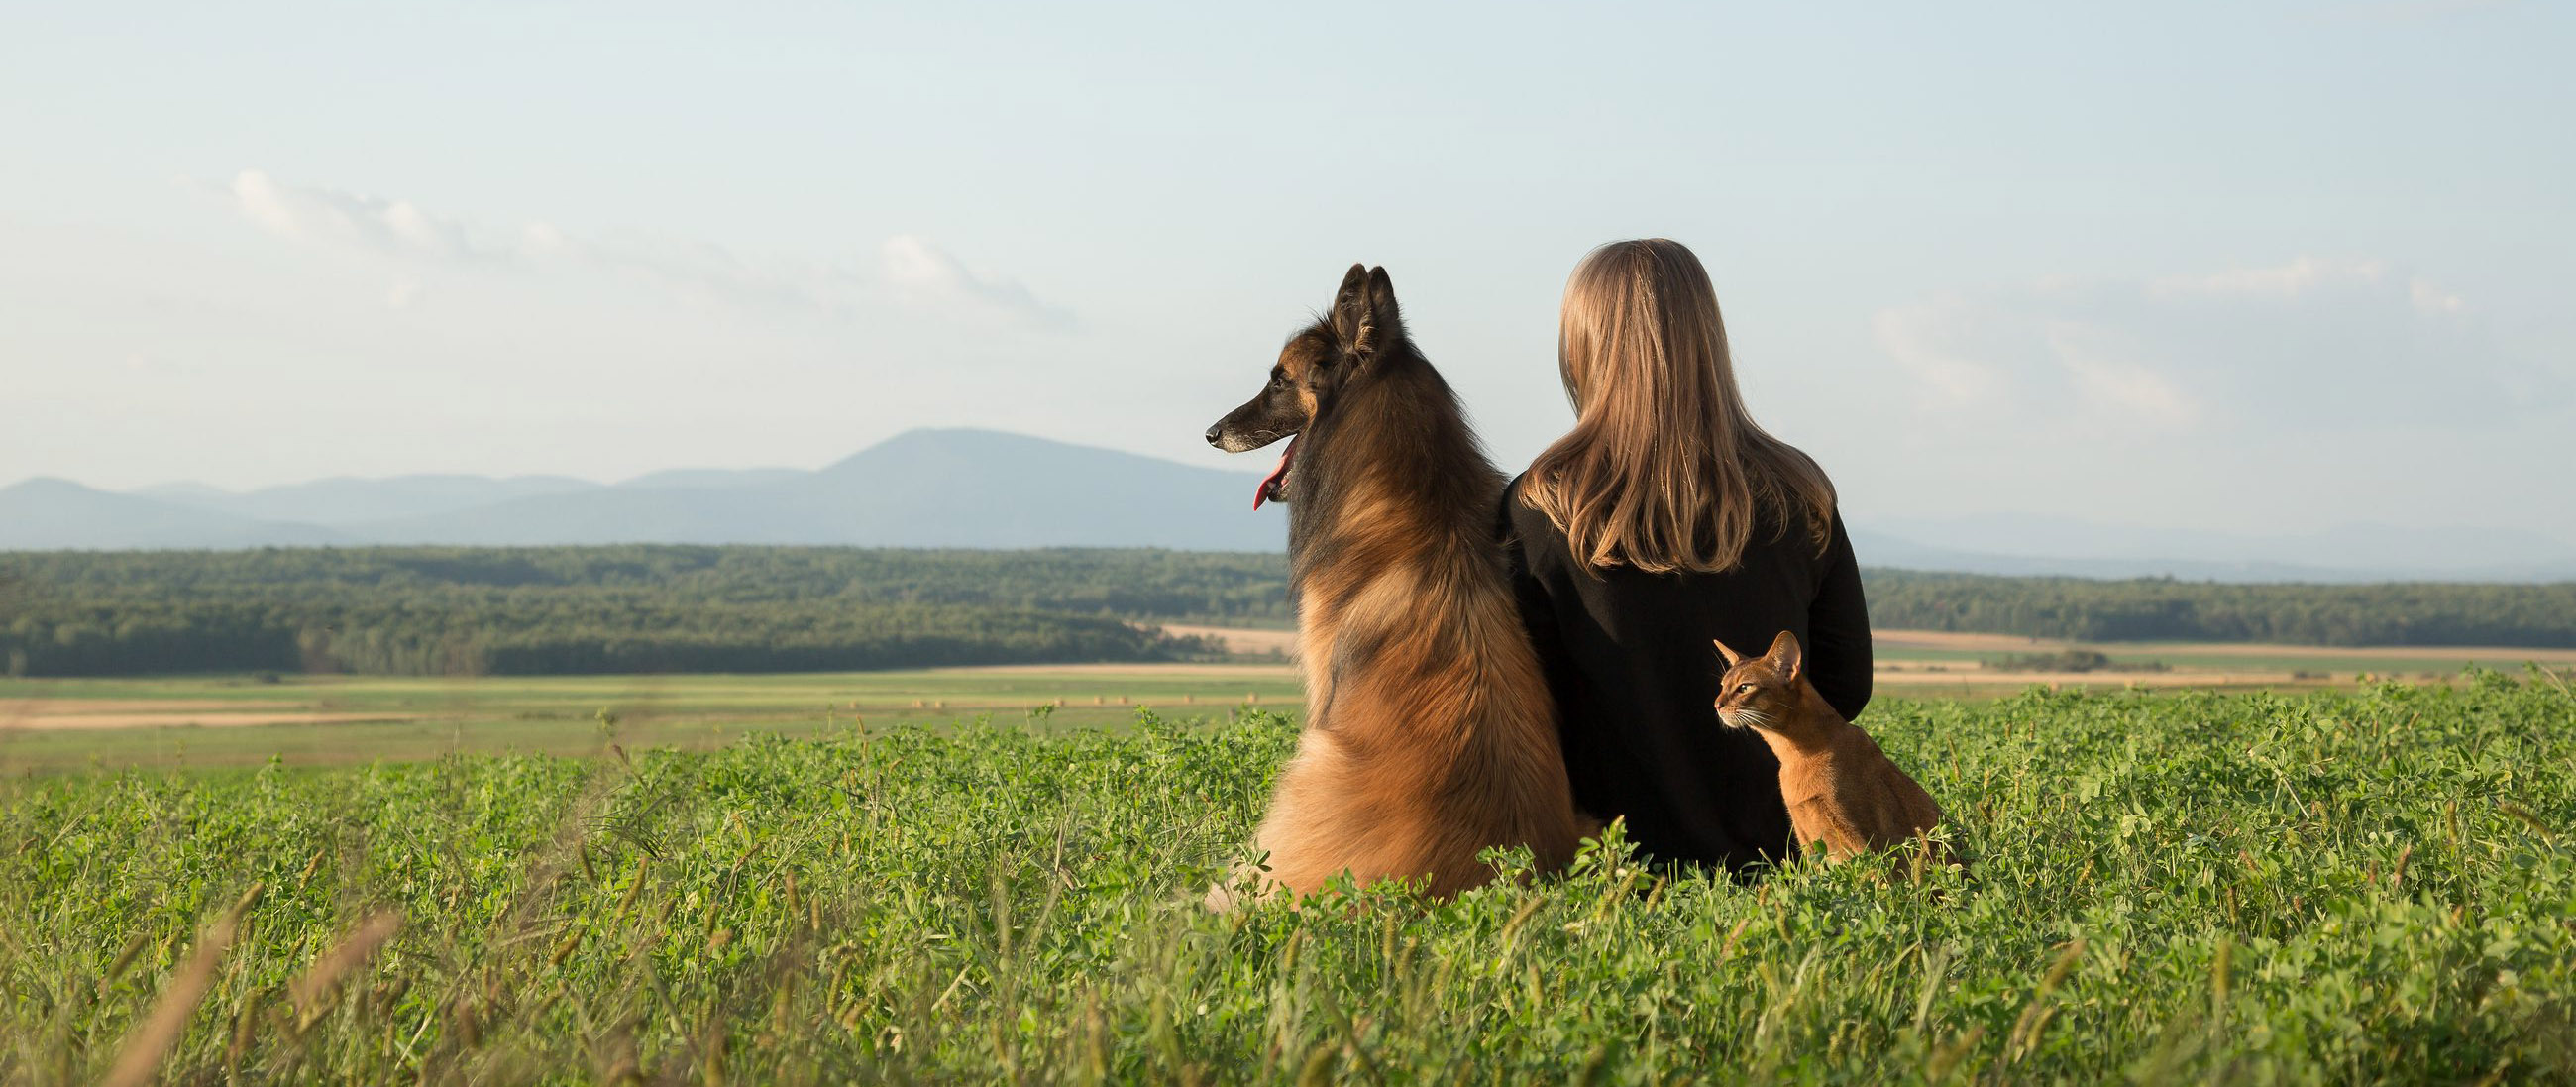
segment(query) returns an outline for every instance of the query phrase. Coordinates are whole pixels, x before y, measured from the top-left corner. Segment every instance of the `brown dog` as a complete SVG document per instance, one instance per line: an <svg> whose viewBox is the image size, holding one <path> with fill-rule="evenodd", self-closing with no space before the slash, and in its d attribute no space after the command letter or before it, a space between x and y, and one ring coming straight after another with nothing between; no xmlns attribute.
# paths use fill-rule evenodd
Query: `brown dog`
<svg viewBox="0 0 2576 1087"><path fill-rule="evenodd" d="M1801 647L1791 632L1781 632L1765 656L1747 658L1718 641L1715 647L1729 666L1721 682L1716 713L1730 727L1755 729L1780 762L1779 783L1800 849L1821 841L1831 862L1921 837L1942 819L1942 810L1926 790L1892 762L1865 732L1840 718L1803 675ZM1942 862L1953 860L1945 850L1933 855Z"/></svg>
<svg viewBox="0 0 2576 1087"><path fill-rule="evenodd" d="M1207 430L1209 442L1232 453L1292 439L1254 499L1288 504L1291 589L1299 617L1309 714L1295 757L1281 772L1255 847L1267 855L1267 874L1239 873L1234 887L1210 892L1209 905L1222 909L1238 890L1308 894L1343 871L1360 880L1421 880L1430 894L1445 897L1493 877L1477 854L1491 846L1528 845L1544 871L1563 867L1574 853L1579 831L1548 692L1516 609L1493 526L1506 480L1485 458L1451 389L1408 339L1386 271L1353 265L1326 316L1289 338L1260 393Z"/></svg>

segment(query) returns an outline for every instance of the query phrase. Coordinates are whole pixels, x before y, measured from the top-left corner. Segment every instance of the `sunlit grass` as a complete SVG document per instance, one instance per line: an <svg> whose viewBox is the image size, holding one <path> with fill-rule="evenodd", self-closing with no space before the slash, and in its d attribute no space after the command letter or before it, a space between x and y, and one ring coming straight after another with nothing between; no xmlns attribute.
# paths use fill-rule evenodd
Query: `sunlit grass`
<svg viewBox="0 0 2576 1087"><path fill-rule="evenodd" d="M1892 880L1890 858L1739 883L1650 872L1600 849L1562 880L1495 886L1436 907L1388 892L1211 917L1194 896L1246 837L1294 726L1259 713L1190 727L871 729L689 752L612 751L597 758L459 756L420 764L25 776L0 789L0 1076L31 1083L102 1077L228 917L238 919L160 1073L179 1080L1310 1082L2033 1081L2542 1081L2576 1076L2576 699L2546 679L2486 675L2454 688L2389 686L2349 695L2027 694L1985 704L1880 702L1865 720L1945 804L1972 870ZM400 922L372 955L350 941Z"/></svg>

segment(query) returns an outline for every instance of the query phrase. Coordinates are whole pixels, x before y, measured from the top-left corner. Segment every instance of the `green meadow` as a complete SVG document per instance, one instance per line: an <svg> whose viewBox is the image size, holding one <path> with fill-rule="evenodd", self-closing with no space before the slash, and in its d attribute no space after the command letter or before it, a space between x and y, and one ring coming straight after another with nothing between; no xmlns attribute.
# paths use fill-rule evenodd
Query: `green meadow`
<svg viewBox="0 0 2576 1087"><path fill-rule="evenodd" d="M1296 724L1262 709L1082 707L1079 688L1019 689L964 675L948 701L1067 699L1064 711L823 719L818 692L849 703L848 676L641 697L646 680L475 694L493 713L544 714L590 753L453 754L323 765L19 768L0 789L0 1080L87 1083L131 1070L175 1082L2167 1083L2560 1082L2576 1079L2576 699L2554 675L2532 671L2303 693L2026 692L1987 701L1881 699L1866 718L1886 749L1942 799L1971 868L1912 873L1902 856L1739 881L1641 868L1613 841L1558 879L1509 879L1441 905L1386 889L1210 916L1195 893L1240 851ZM740 725L721 745L668 744L696 713ZM1147 700L1149 676L1120 676L1097 694ZM426 683L364 697L437 701L453 691ZM744 725L774 712L799 734Z"/></svg>

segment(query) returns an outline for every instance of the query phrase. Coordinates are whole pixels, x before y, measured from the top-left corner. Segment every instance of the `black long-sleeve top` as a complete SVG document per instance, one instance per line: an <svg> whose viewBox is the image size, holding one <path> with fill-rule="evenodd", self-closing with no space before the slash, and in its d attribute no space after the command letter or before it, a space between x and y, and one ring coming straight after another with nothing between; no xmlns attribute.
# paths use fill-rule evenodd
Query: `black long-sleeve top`
<svg viewBox="0 0 2576 1087"><path fill-rule="evenodd" d="M1853 552L1837 512L1822 553L1804 527L1758 523L1739 564L1721 573L1647 573L1628 567L1590 568L1577 561L1563 532L1520 501L1517 478L1505 496L1502 518L1514 587L1560 713L1560 734L1576 803L1602 820L1625 816L1627 836L1650 861L1724 865L1730 870L1791 855L1791 826L1777 782L1778 762L1756 734L1722 726L1712 709L1723 667L1712 638L1744 653L1760 654L1783 629L1796 633L1804 650L1805 671L1825 700L1848 720L1858 716L1872 693L1872 650L1865 600Z"/></svg>

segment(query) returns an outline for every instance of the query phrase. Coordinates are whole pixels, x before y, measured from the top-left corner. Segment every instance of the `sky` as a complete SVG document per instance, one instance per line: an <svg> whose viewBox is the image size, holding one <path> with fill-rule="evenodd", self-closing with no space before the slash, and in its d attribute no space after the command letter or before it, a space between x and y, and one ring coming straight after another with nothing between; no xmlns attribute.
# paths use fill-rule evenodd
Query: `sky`
<svg viewBox="0 0 2576 1087"><path fill-rule="evenodd" d="M1514 471L1571 423L1553 360L1559 292L1587 248L1623 236L1679 238L1711 268L1753 414L1826 465L1855 520L2013 513L2260 535L2364 522L2522 530L2576 541L2576 91L2576 13L2544 2L1824 5L1254 5L48 4L0 0L0 478L59 476L114 489L189 479L237 489L338 475L555 473L609 481L670 467L820 466L913 426L985 426L1248 471L1268 466L1206 449L1201 430L1259 387L1283 337L1321 306L1353 260L1388 267L1416 340L1460 390L1498 463Z"/></svg>

